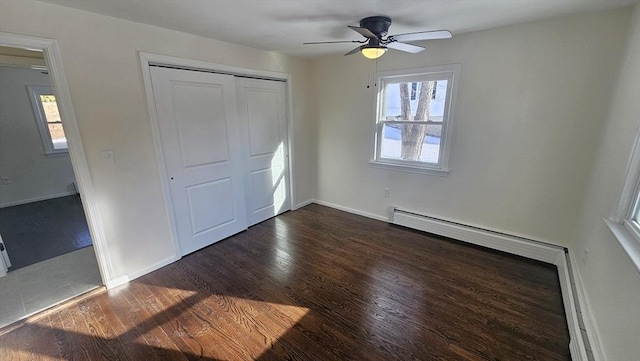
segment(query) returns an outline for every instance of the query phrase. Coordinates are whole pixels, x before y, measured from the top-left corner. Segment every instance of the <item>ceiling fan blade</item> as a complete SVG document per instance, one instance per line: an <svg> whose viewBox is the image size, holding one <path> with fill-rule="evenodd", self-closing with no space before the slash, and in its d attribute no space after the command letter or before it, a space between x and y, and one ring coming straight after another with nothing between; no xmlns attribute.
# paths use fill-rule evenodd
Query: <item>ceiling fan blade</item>
<svg viewBox="0 0 640 361"><path fill-rule="evenodd" d="M377 36L367 28L352 26L347 26L351 29L357 32L363 36L367 38L377 38Z"/></svg>
<svg viewBox="0 0 640 361"><path fill-rule="evenodd" d="M407 42L423 40L446 39L453 37L449 30L438 30L436 31L431 31L410 33L393 35L388 38L396 41Z"/></svg>
<svg viewBox="0 0 640 361"><path fill-rule="evenodd" d="M413 53L417 53L422 51L426 49L423 47L405 43L397 42L393 42L386 45L389 48L406 52Z"/></svg>
<svg viewBox="0 0 640 361"><path fill-rule="evenodd" d="M349 52L343 55L347 56L350 55L357 53L361 50L362 46L359 46Z"/></svg>
<svg viewBox="0 0 640 361"><path fill-rule="evenodd" d="M303 45L314 44L326 44L343 43L363 43L367 41L357 41L353 40L351 41L329 41L311 42L304 42Z"/></svg>

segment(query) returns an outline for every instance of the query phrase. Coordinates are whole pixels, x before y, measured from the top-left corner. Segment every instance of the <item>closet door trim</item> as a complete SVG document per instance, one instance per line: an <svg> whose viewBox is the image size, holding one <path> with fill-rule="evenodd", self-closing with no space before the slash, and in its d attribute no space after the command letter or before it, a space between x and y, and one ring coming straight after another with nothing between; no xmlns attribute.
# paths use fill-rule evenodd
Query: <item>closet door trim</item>
<svg viewBox="0 0 640 361"><path fill-rule="evenodd" d="M296 196L296 181L294 169L295 157L294 130L292 118L293 110L292 76L288 73L260 70L240 67L223 64L193 60L151 53L139 52L139 56L150 118L155 151L160 175L160 179L164 196L174 250L173 262L181 258L181 252L179 246L177 230L173 221L175 214L171 202L170 186L166 177L167 172L163 154L152 86L150 68L152 66L163 66L182 69L226 74L243 77L282 81L286 83L287 125L289 156L288 160L290 185L289 190L292 208L296 210L298 203ZM151 272L155 269L149 269L146 273Z"/></svg>

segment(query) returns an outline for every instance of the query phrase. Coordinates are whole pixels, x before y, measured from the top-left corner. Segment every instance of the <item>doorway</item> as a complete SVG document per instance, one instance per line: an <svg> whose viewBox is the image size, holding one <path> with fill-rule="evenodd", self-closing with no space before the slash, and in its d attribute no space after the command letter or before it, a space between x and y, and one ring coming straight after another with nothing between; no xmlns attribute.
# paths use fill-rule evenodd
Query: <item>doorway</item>
<svg viewBox="0 0 640 361"><path fill-rule="evenodd" d="M237 73L224 73L147 64L148 74L147 88L152 116L157 134L157 148L162 168L165 172L164 182L177 248L177 255L183 256L244 230L248 227L291 209L291 192L286 90L285 82L281 80L248 78Z"/></svg>
<svg viewBox="0 0 640 361"><path fill-rule="evenodd" d="M102 285L102 280L83 206L70 157L62 120L43 51L0 46L0 158L0 234L4 251L8 257L3 257L1 266L4 276L0 278L0 328L8 324Z"/></svg>

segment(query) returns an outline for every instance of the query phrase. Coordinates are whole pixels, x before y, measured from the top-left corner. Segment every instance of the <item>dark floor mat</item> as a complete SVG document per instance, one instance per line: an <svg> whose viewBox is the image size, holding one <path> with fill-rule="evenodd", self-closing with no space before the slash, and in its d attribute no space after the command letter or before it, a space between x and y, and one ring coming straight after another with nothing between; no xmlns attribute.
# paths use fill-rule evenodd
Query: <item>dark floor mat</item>
<svg viewBox="0 0 640 361"><path fill-rule="evenodd" d="M80 198L77 194L53 199L4 208L0 208L0 232L12 264L11 271L89 246L92 242Z"/></svg>

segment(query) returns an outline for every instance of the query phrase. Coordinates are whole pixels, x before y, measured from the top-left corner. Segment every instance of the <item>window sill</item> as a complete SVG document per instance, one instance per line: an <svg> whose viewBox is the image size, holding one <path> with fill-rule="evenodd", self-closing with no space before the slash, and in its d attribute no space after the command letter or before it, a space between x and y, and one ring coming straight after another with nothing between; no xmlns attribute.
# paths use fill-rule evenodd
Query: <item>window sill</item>
<svg viewBox="0 0 640 361"><path fill-rule="evenodd" d="M407 172L420 174L424 174L442 176L447 176L449 172L449 169L420 167L415 166L407 165L371 160L369 162L372 167L377 168L391 170Z"/></svg>
<svg viewBox="0 0 640 361"><path fill-rule="evenodd" d="M616 223L610 220L605 218L604 220L608 227L620 244L635 266L636 270L640 273L640 244L627 228L622 224Z"/></svg>

